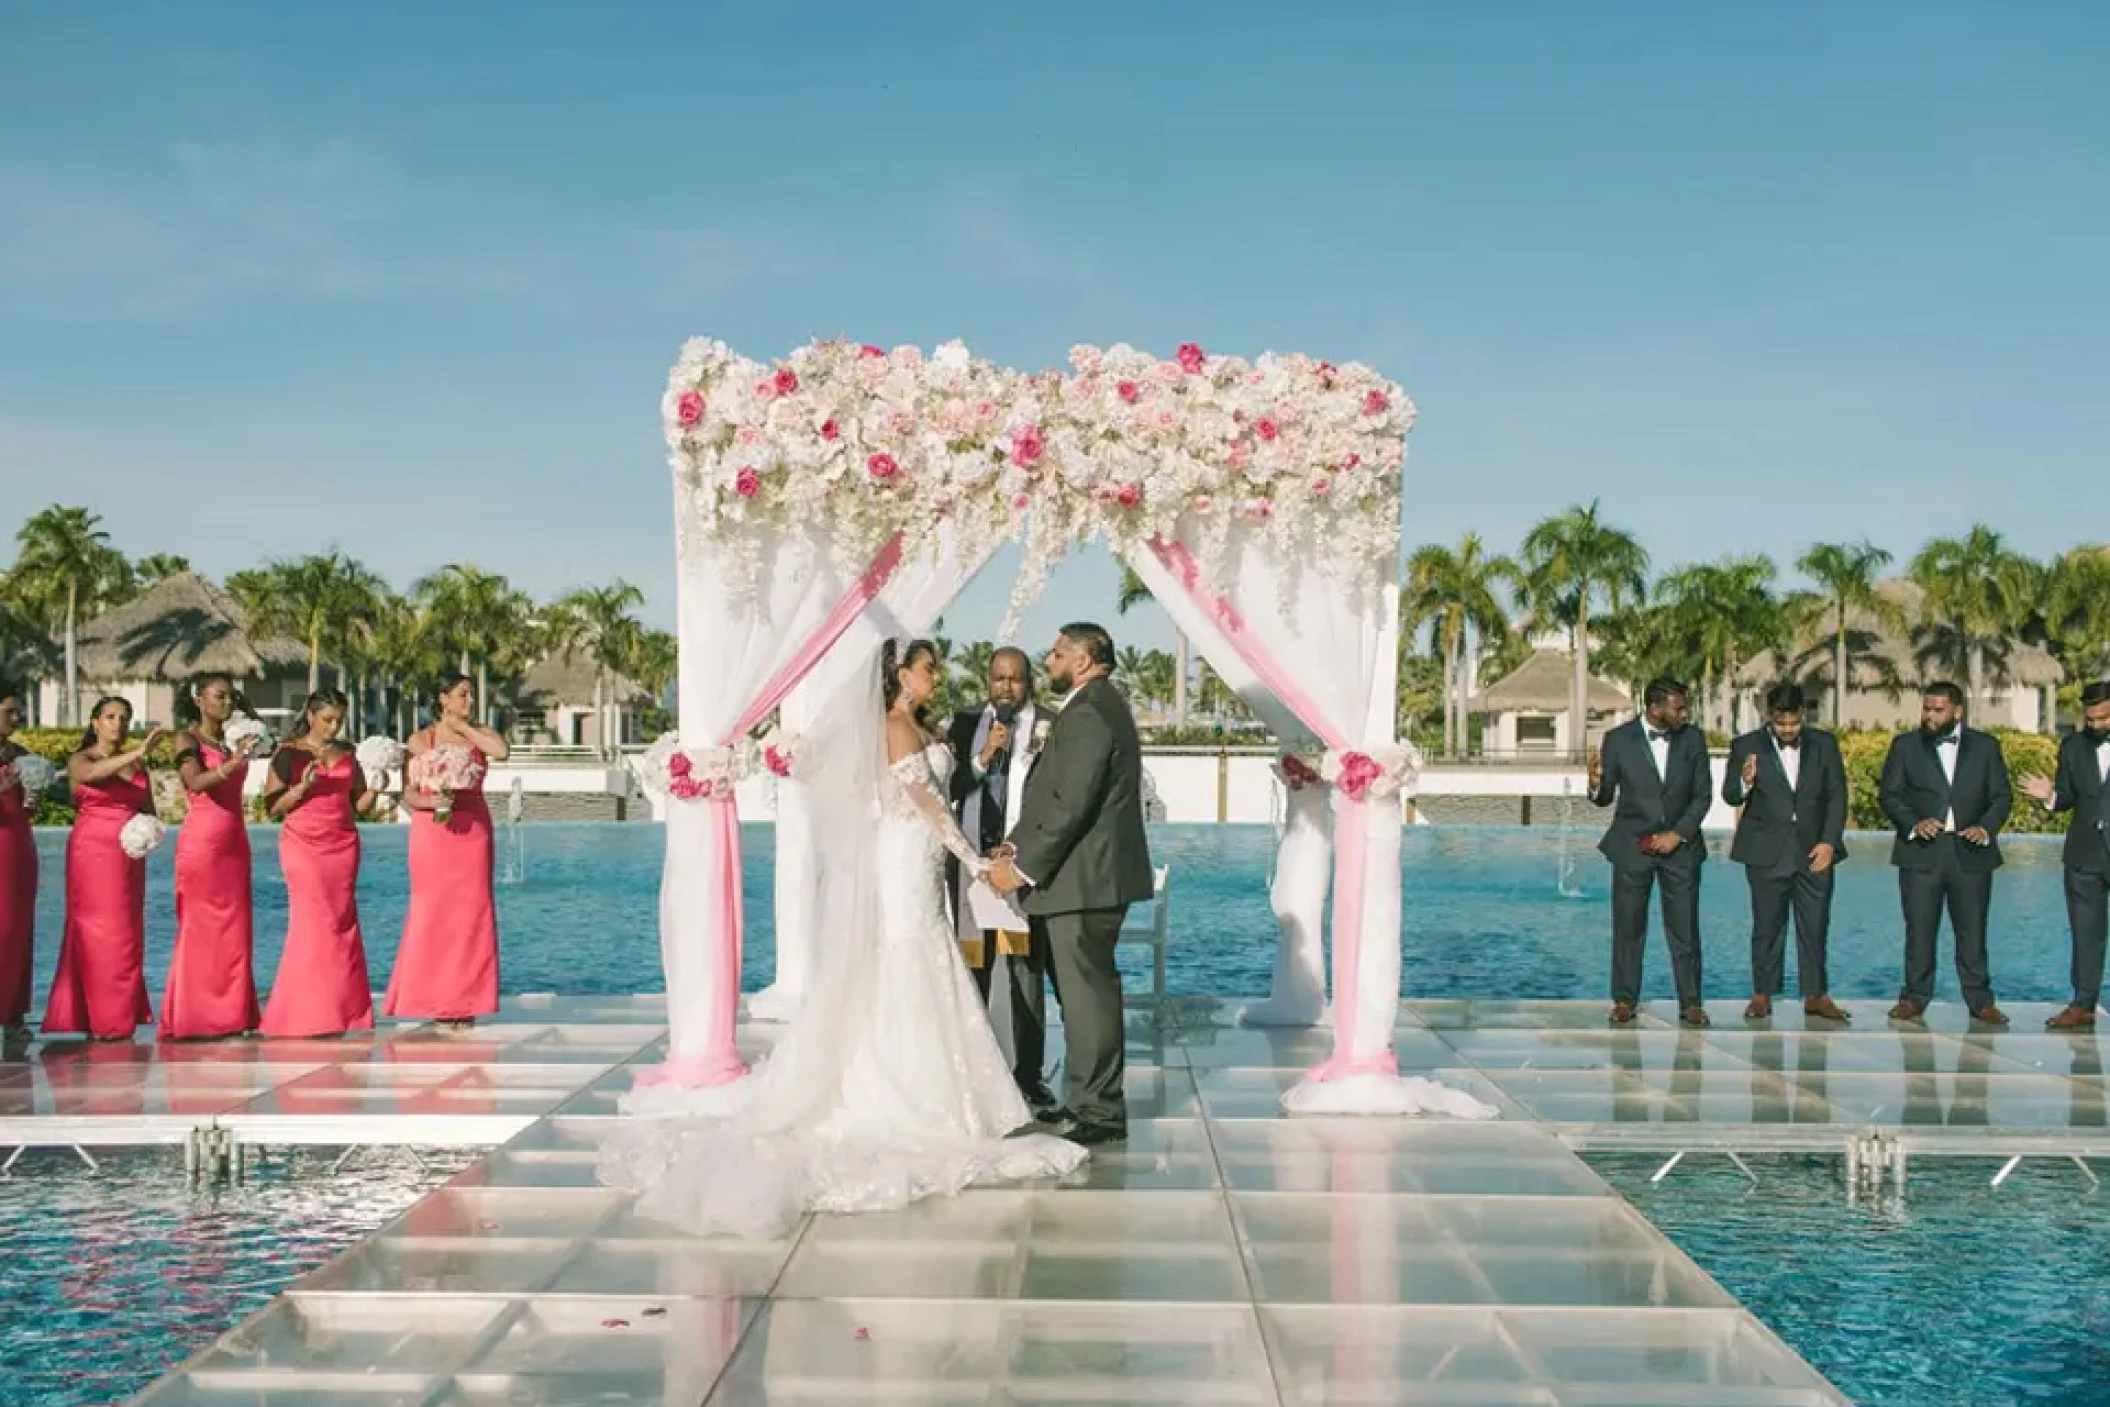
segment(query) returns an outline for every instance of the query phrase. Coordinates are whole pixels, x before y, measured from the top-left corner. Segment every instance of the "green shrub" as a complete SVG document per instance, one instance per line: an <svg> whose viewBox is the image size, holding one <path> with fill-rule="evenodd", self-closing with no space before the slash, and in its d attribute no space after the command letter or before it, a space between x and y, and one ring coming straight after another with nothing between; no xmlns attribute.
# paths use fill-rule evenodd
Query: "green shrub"
<svg viewBox="0 0 2110 1407"><path fill-rule="evenodd" d="M1992 734L2000 743L2011 778L2016 784L2015 803L2006 831L2012 833L2063 833L2067 823L2066 815L2051 815L2019 789L2020 779L2032 773L2051 777L2055 771L2058 742L2055 738L2009 730L1995 730ZM1880 774L1894 734L1874 732L1849 732L1838 735L1849 787L1849 825L1861 829L1892 830L1891 823L1881 810L1879 799Z"/></svg>

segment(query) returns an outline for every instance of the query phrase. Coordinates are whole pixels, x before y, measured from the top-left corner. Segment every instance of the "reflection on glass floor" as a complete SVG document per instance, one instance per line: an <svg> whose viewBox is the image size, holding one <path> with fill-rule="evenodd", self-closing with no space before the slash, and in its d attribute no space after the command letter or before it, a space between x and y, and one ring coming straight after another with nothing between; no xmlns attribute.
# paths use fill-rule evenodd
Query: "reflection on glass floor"
<svg viewBox="0 0 2110 1407"><path fill-rule="evenodd" d="M1278 1098L1325 1049L1325 1033L1240 1030L1231 1003L1184 1001L1130 1018L1132 1138L1056 1184L986 1189L884 1215L814 1219L780 1244L691 1238L645 1220L594 1178L596 1143L636 1065L660 1058L664 1025L655 999L523 999L469 1037L403 1030L347 1042L183 1048L55 1047L0 1070L0 1131L92 1113L221 1123L253 1141L429 1138L444 1125L504 1144L377 1235L318 1271L137 1400L157 1404L1070 1403L1829 1404L1844 1400L1595 1175L1567 1146L1611 1126L1743 1136L1774 1122L1839 1141L1870 1120L2043 1132L2059 1108L2103 1103L2094 1056L2056 1040L1934 1032L1679 1031L1653 1012L1633 1032L1607 1032L1596 1003L1406 1003L1397 1032L1402 1067L1468 1088L1503 1111L1496 1123L1284 1119ZM742 1045L759 1055L780 1030L750 1027Z"/></svg>

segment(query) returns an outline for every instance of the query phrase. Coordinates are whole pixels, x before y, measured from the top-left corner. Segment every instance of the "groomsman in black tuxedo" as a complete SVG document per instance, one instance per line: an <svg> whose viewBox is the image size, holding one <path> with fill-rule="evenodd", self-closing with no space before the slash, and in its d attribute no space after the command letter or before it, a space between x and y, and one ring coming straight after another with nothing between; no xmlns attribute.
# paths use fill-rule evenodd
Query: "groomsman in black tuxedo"
<svg viewBox="0 0 2110 1407"><path fill-rule="evenodd" d="M1923 692L1921 729L1894 738L1881 773L1879 803L1897 831L1890 862L1898 869L1905 931L1904 979L1899 999L1888 1015L1895 1021L1920 1022L1933 997L1938 937L1944 908L1953 929L1959 986L1973 1019L1983 1024L2005 1028L2010 1020L1995 1004L1989 972L1986 930L1994 871L2003 864L1997 837L2012 811L2014 789L1997 739L1963 724L1963 694L1953 683L1930 683Z"/></svg>
<svg viewBox="0 0 2110 1407"><path fill-rule="evenodd" d="M1670 951L1682 1025L1700 1028L1710 1023L1701 998L1702 964L1698 917L1699 886L1706 847L1701 828L1713 796L1705 735L1687 726L1688 690L1678 680L1660 678L1646 686L1643 717L1611 729L1588 760L1588 784L1592 804L1617 807L1598 848L1612 864L1612 1025L1632 1024L1639 1004L1650 895L1660 884L1663 926Z"/></svg>
<svg viewBox="0 0 2110 1407"><path fill-rule="evenodd" d="M2022 789L2054 812L2072 812L2063 848L2065 892L2072 943L2071 973L2073 996L2070 1005L2047 1021L2047 1028L2056 1031L2091 1031L2095 1028L2105 965L2106 936L2110 936L2110 680L2089 683L2082 694L2083 726L2061 741L2054 782L2034 775L2023 778Z"/></svg>
<svg viewBox="0 0 2110 1407"><path fill-rule="evenodd" d="M1797 684L1775 685L1766 695L1767 726L1736 738L1730 752L1721 796L1727 804L1743 808L1731 848L1731 859L1744 866L1751 897L1753 995L1744 1016L1763 1020L1772 1014L1772 1000L1784 987L1785 931L1792 908L1798 956L1798 983L1807 1016L1843 1022L1850 1018L1828 995L1827 942L1834 887L1834 866L1846 857L1847 784L1841 751L1833 734L1804 726L1805 697Z"/></svg>

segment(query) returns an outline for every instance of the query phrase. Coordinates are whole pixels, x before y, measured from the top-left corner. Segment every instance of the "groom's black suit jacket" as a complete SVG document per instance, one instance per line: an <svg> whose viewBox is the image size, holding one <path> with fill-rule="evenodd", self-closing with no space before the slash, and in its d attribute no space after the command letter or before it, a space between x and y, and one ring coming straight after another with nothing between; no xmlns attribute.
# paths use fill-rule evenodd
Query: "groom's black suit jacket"
<svg viewBox="0 0 2110 1407"><path fill-rule="evenodd" d="M1698 863L1708 855L1701 827L1711 805L1713 792L1706 740L1701 730L1687 726L1670 736L1665 770L1659 775L1641 718L1610 729L1602 740L1602 770L1599 785L1589 799L1599 807L1616 804L1613 818L1598 848L1615 867L1631 870L1652 868L1656 865ZM1668 856L1652 856L1640 848L1643 837L1668 831L1680 834L1684 843Z"/></svg>
<svg viewBox="0 0 2110 1407"><path fill-rule="evenodd" d="M1144 822L1140 741L1127 701L1111 682L1101 677L1084 685L1061 707L1040 751L1031 757L1020 813L1011 836L1018 871L1033 883L1023 906L1031 917L1116 909L1151 900L1156 890Z"/></svg>

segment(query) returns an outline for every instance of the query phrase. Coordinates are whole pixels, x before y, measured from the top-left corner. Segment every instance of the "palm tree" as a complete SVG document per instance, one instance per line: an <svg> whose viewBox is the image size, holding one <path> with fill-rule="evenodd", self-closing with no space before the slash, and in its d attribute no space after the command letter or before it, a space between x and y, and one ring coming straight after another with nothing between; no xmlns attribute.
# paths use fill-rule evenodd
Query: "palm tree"
<svg viewBox="0 0 2110 1407"><path fill-rule="evenodd" d="M1585 506L1577 505L1532 527L1522 544L1527 596L1536 614L1568 620L1574 656L1570 703L1571 746L1578 751L1586 747L1591 608L1600 599L1613 611L1644 597L1649 555L1632 536L1602 520L1597 500Z"/></svg>
<svg viewBox="0 0 2110 1407"><path fill-rule="evenodd" d="M622 669L651 696L655 705L664 706L666 692L676 680L678 668L678 641L672 633L653 629L641 629L637 633Z"/></svg>
<svg viewBox="0 0 2110 1407"><path fill-rule="evenodd" d="M1186 634L1175 627L1176 641L1176 668L1173 680L1173 709L1175 726L1183 726L1188 722L1189 706L1189 678L1192 671L1191 644ZM1137 605L1155 599L1151 590L1133 570L1124 564L1116 602L1117 612L1124 615Z"/></svg>
<svg viewBox="0 0 2110 1407"><path fill-rule="evenodd" d="M321 686L321 667L326 658L336 666L341 686L346 676L346 659L354 644L374 619L387 589L379 577L355 560L334 549L326 553L269 562L263 569L234 573L226 586L247 613L252 630L297 638L308 650L307 688L311 694Z"/></svg>
<svg viewBox="0 0 2110 1407"><path fill-rule="evenodd" d="M2110 549L2094 546L2074 549L2050 565L2046 590L2041 600L2041 621L2046 644L2063 665L2070 688L2076 689L2110 671Z"/></svg>
<svg viewBox="0 0 2110 1407"><path fill-rule="evenodd" d="M956 696L964 700L980 697L985 687L997 648L992 642L984 640L971 643L959 655L954 664L954 684Z"/></svg>
<svg viewBox="0 0 2110 1407"><path fill-rule="evenodd" d="M191 571L192 567L188 558L177 554L151 553L133 562L133 572L140 587L151 586L170 576Z"/></svg>
<svg viewBox="0 0 2110 1407"><path fill-rule="evenodd" d="M1939 538L1928 543L1911 563L1908 574L1925 594L1917 651L1922 663L1933 659L1958 676L1975 715L1980 684L2006 681L2007 646L2013 632L2031 612L2037 575L2031 562L2008 549L2002 534L1976 523L1963 538Z"/></svg>
<svg viewBox="0 0 2110 1407"><path fill-rule="evenodd" d="M9 577L25 606L44 620L49 633L63 638L64 678L61 724L79 721L78 637L80 621L127 595L132 574L122 554L110 546L99 515L85 508L54 505L29 518L16 535L20 553Z"/></svg>
<svg viewBox="0 0 2110 1407"><path fill-rule="evenodd" d="M1515 565L1504 556L1486 556L1479 535L1467 532L1456 551L1433 543L1417 550L1407 563L1408 582L1401 595L1402 633L1412 639L1425 624L1432 628L1434 650L1442 656L1444 749L1449 756L1462 754L1468 736L1464 661L1469 631L1483 641L1507 630L1508 618L1494 590L1499 585L1515 585L1521 581Z"/></svg>
<svg viewBox="0 0 2110 1407"><path fill-rule="evenodd" d="M533 601L500 575L486 572L472 564L457 562L414 584L413 593L424 607L426 627L443 650L455 658L464 675L474 669L481 717L487 727L493 711L489 685L492 668L508 666L534 651Z"/></svg>
<svg viewBox="0 0 2110 1407"><path fill-rule="evenodd" d="M582 652L594 665L593 701L597 741L602 757L612 755L612 739L616 737L609 701L611 682L628 656L633 653L640 625L630 611L644 603L642 591L619 578L606 586L576 590L559 599L555 615L552 646L567 657Z"/></svg>
<svg viewBox="0 0 2110 1407"><path fill-rule="evenodd" d="M1892 560L1891 553L1864 540L1858 543L1820 543L1811 547L1796 563L1797 569L1817 583L1820 590L1791 597L1791 609L1806 622L1825 621L1832 641L1832 677L1831 720L1834 731L1843 727L1843 705L1854 678L1853 633L1849 626L1850 616L1857 612L1872 619L1875 625L1904 630L1903 612L1893 600L1878 589L1879 574Z"/></svg>
<svg viewBox="0 0 2110 1407"><path fill-rule="evenodd" d="M1670 574L1658 584L1658 591L1697 648L1694 662L1699 668L1704 720L1710 715L1722 730L1734 732L1737 726L1735 676L1741 662L1780 643L1783 616L1771 589L1776 570L1770 559L1762 556L1730 557L1716 563L1688 566Z"/></svg>

